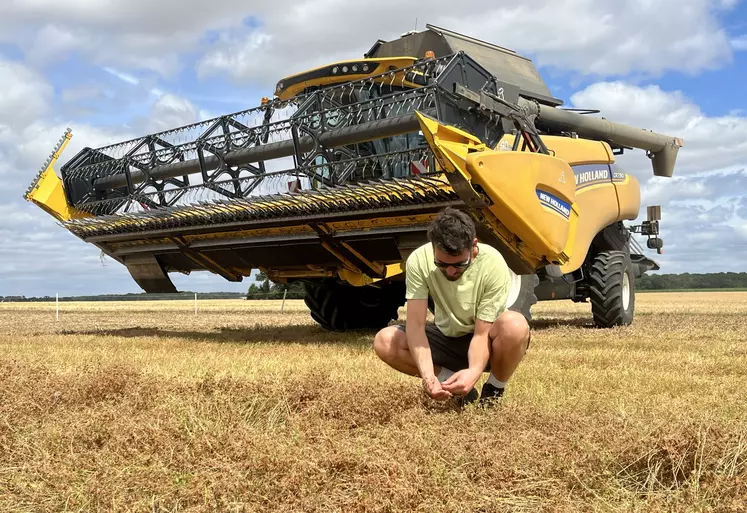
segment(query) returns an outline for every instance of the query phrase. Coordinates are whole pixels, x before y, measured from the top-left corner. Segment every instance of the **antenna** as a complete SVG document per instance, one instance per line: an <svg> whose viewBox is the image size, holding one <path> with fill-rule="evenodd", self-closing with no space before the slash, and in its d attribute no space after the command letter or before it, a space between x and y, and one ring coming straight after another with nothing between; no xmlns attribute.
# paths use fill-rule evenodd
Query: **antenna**
<svg viewBox="0 0 747 513"><path fill-rule="evenodd" d="M415 25L415 29L413 30L417 31L418 22L418 18L416 16Z"/></svg>

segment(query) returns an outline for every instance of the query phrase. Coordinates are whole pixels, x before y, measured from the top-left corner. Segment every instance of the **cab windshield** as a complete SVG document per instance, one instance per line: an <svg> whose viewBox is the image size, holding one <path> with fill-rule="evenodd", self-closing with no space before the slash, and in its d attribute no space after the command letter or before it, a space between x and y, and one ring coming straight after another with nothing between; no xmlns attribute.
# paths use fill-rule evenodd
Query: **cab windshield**
<svg viewBox="0 0 747 513"><path fill-rule="evenodd" d="M323 167L316 168L315 177L325 183L352 183L362 180L381 178L400 178L427 172L430 163L419 160L408 161L401 156L393 158L390 154L400 151L427 148L427 142L421 131L417 131L355 144L333 149L333 159L329 159L329 152L321 152L313 158L316 165L362 157L379 157L373 166L370 158L358 165ZM393 101L388 96L393 93L413 91L409 88L374 84L370 87L361 88L353 94L321 96L325 113L325 128L330 129L343 127L350 123L349 106L381 97L383 102ZM307 122L311 130L319 130L320 117L317 113L308 116L307 112L317 112L320 107L317 99L311 96L307 102L299 106L295 116L307 116ZM395 117L411 113L414 109L412 101L406 101L397 107ZM382 119L386 116L377 112L375 119ZM336 116L337 108L342 115ZM365 121L372 119L369 115Z"/></svg>

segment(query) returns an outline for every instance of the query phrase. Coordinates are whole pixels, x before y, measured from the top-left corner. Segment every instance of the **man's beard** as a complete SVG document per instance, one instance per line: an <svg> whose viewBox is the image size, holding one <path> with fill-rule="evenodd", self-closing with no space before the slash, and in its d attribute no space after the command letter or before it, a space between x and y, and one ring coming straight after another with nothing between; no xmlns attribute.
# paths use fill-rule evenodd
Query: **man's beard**
<svg viewBox="0 0 747 513"><path fill-rule="evenodd" d="M447 274L442 272L446 279L453 282L454 281L456 281L460 279L464 273L461 273L455 276L450 276Z"/></svg>

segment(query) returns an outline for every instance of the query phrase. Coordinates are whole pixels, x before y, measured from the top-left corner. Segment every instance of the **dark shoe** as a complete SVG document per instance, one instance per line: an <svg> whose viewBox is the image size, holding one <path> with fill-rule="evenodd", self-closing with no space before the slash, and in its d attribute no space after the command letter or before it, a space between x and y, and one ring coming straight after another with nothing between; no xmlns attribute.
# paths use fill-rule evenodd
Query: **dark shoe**
<svg viewBox="0 0 747 513"><path fill-rule="evenodd" d="M477 389L473 387L467 395L463 396L454 396L453 399L455 404L459 409L478 400L478 393Z"/></svg>
<svg viewBox="0 0 747 513"><path fill-rule="evenodd" d="M486 382L483 386L481 394L479 400L479 404L487 406L497 404L504 393L505 389L503 388L498 388L491 384Z"/></svg>

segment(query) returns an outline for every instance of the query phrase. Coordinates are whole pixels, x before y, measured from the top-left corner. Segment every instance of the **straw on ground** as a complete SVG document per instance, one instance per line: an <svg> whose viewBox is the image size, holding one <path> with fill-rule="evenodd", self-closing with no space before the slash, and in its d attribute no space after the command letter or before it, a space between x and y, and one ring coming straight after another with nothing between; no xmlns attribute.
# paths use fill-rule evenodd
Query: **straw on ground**
<svg viewBox="0 0 747 513"><path fill-rule="evenodd" d="M0 510L223 511L608 511L612 510L741 511L747 492L747 293L639 294L635 325L613 330L591 329L588 306L564 302L538 304L535 310L533 344L499 409L454 411L425 399L416 380L398 374L377 360L371 348L373 333L328 333L314 325L301 301L287 301L281 316L279 301L201 301L197 316L192 302L61 303L58 323L54 304L0 304Z"/></svg>

